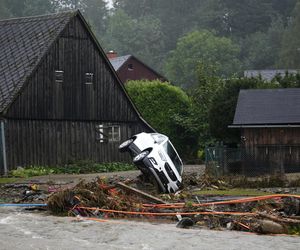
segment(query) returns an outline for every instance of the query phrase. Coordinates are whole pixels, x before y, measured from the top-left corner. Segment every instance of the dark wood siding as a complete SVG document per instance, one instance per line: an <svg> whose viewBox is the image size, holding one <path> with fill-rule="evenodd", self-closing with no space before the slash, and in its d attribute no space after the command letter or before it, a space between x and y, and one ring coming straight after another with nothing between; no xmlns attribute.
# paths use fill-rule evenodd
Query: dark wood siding
<svg viewBox="0 0 300 250"><path fill-rule="evenodd" d="M5 121L5 131L7 162L8 168L12 169L18 166L39 165L51 165L64 164L72 161L89 160L96 162L106 162L129 161L128 154L119 154L118 149L119 142L112 142L102 143L96 140L96 125L120 125L121 141L125 140L134 134L144 131L151 132L151 128L142 121L118 80L113 70L103 56L80 17L76 16L70 22L40 63L10 107L4 115ZM55 70L64 71L63 83L55 82ZM85 84L85 73L94 73L94 84Z"/></svg>
<svg viewBox="0 0 300 250"><path fill-rule="evenodd" d="M251 148L255 145L266 145L270 144L275 145L299 144L300 144L300 128L246 128L242 130L242 134L245 138L245 145L247 148Z"/></svg>
<svg viewBox="0 0 300 250"><path fill-rule="evenodd" d="M42 62L35 72L28 81L27 86L21 91L21 95L17 98L5 116L9 118L26 119L35 119L39 120L46 119L62 120L66 119L71 120L95 120L119 122L134 121L139 121L138 117L121 86L114 75L113 71L98 50L90 35L84 27L80 19L77 17L71 21ZM55 82L55 70L60 70L64 71L64 79L62 83ZM89 85L85 84L85 73L94 73L94 84Z"/></svg>
<svg viewBox="0 0 300 250"><path fill-rule="evenodd" d="M10 170L18 166L39 165L53 165L69 163L73 161L88 160L95 162L128 162L129 158L127 154L118 153L118 146L120 142L106 142L102 143L97 140L95 127L100 124L97 122L63 121L41 121L19 120L7 120L5 124L7 163ZM137 133L144 129L137 124L116 124L120 125L121 135L121 141L126 140L129 135ZM111 125L114 123L107 123L103 125Z"/></svg>
<svg viewBox="0 0 300 250"><path fill-rule="evenodd" d="M252 171L269 173L276 172L300 172L300 128L246 128L242 130L242 136L244 137L245 157L244 165L246 172L248 168Z"/></svg>

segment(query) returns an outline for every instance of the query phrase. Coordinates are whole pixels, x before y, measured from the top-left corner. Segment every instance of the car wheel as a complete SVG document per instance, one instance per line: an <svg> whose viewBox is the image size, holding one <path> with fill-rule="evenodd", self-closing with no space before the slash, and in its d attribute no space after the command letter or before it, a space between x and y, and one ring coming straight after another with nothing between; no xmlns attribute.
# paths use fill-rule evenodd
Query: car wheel
<svg viewBox="0 0 300 250"><path fill-rule="evenodd" d="M126 151L131 143L135 140L131 139L125 141L119 145L119 150L122 152Z"/></svg>
<svg viewBox="0 0 300 250"><path fill-rule="evenodd" d="M150 152L147 150L146 150L142 152L137 155L133 158L133 162L135 163L139 163L143 161L143 160Z"/></svg>

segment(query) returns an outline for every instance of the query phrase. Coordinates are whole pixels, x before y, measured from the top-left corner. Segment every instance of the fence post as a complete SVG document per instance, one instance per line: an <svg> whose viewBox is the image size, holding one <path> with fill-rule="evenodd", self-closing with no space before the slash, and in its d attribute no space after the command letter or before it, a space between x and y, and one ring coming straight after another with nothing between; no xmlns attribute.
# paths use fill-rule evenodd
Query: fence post
<svg viewBox="0 0 300 250"><path fill-rule="evenodd" d="M228 174L228 162L227 151L228 153L227 146L225 145L223 146L222 155L223 160L222 163L223 167L222 165L223 174L222 172L223 175Z"/></svg>

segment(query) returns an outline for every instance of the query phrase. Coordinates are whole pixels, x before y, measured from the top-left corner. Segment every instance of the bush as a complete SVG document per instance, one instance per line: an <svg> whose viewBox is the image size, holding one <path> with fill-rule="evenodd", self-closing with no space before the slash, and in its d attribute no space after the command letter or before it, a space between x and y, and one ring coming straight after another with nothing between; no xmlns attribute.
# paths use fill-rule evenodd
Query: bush
<svg viewBox="0 0 300 250"><path fill-rule="evenodd" d="M180 155L184 156L189 154L191 142L189 141L195 136L189 132L179 118L183 118L187 116L191 106L190 100L186 93L181 89L165 82L155 81L149 81L144 80L140 81L129 81L126 86L126 88L130 96L145 120L156 130L160 133L167 135L173 143ZM197 141L192 143L197 145Z"/></svg>
<svg viewBox="0 0 300 250"><path fill-rule="evenodd" d="M15 170L12 170L11 173L12 176L17 177L26 178L34 176L39 176L46 175L54 173L54 171L53 169L42 166L29 166L25 168L19 167Z"/></svg>
<svg viewBox="0 0 300 250"><path fill-rule="evenodd" d="M110 172L123 171L134 170L137 168L131 164L115 162L111 163L95 163L88 161L81 161L70 164L67 164L63 166L47 167L49 166L28 166L24 168L19 166L16 170L11 170L11 175L15 177L26 178L34 176L39 176L53 174L78 174L97 173Z"/></svg>

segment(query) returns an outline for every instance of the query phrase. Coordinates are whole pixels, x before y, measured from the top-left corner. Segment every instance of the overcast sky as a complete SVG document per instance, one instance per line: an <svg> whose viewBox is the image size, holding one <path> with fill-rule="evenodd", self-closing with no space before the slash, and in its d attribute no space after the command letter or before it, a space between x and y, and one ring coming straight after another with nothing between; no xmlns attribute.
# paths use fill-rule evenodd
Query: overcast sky
<svg viewBox="0 0 300 250"><path fill-rule="evenodd" d="M104 0L107 1L110 8L111 8L113 4L112 1L114 0Z"/></svg>

